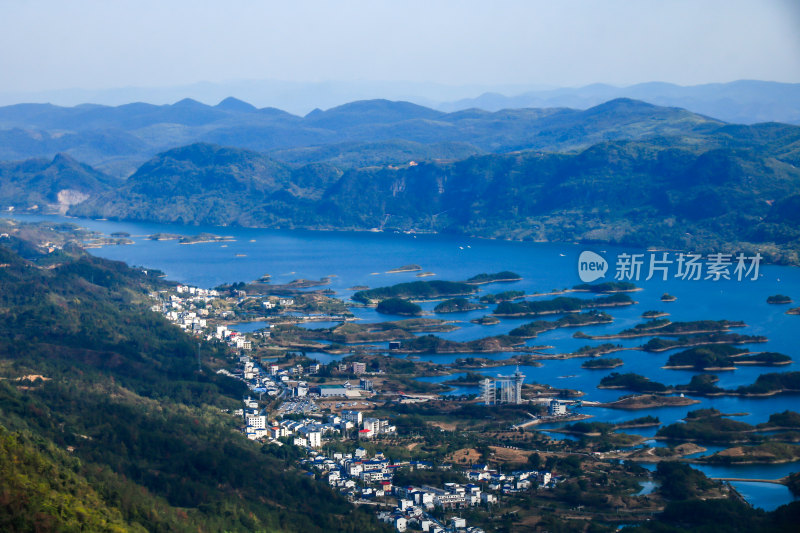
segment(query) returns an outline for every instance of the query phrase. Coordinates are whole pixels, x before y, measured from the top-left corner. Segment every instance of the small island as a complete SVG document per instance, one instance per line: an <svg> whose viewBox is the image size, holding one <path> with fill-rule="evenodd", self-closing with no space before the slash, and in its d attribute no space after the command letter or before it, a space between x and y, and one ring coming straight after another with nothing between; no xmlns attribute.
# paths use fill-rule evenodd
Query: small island
<svg viewBox="0 0 800 533"><path fill-rule="evenodd" d="M613 372L601 380L597 387L601 389L626 389L636 392L663 393L668 391L667 387L661 383L652 381L647 377L634 373L621 374L616 372Z"/></svg>
<svg viewBox="0 0 800 533"><path fill-rule="evenodd" d="M377 313L405 316L420 316L422 313L422 308L417 304L401 298L389 298L379 302L376 308Z"/></svg>
<svg viewBox="0 0 800 533"><path fill-rule="evenodd" d="M499 319L491 315L487 315L482 317L470 320L471 323L482 325L495 325L500 323Z"/></svg>
<svg viewBox="0 0 800 533"><path fill-rule="evenodd" d="M503 271L501 272L488 274L486 273L481 273L466 280L466 283L473 285L479 285L491 283L506 282L515 282L523 279L520 275L510 271Z"/></svg>
<svg viewBox="0 0 800 533"><path fill-rule="evenodd" d="M669 313L663 311L653 310L649 310L642 313L641 317L647 319L654 319L663 318L669 316Z"/></svg>
<svg viewBox="0 0 800 533"><path fill-rule="evenodd" d="M128 238L122 238L102 237L100 238L92 239L85 241L84 248L98 248L103 246L114 245L129 245L134 244L134 241Z"/></svg>
<svg viewBox="0 0 800 533"><path fill-rule="evenodd" d="M659 429L655 436L669 440L712 443L732 443L753 442L762 438L754 433L754 426L741 421L731 420L729 416L713 408L708 409L701 409L689 412L683 422L677 422Z"/></svg>
<svg viewBox="0 0 800 533"><path fill-rule="evenodd" d="M420 278L425 277L429 277L437 275L433 272L426 271L428 272L420 272L416 274L416 277Z"/></svg>
<svg viewBox="0 0 800 533"><path fill-rule="evenodd" d="M706 457L700 457L695 461L711 464L776 464L792 462L800 460L800 446L783 442L768 442L752 446L738 446L725 449Z"/></svg>
<svg viewBox="0 0 800 533"><path fill-rule="evenodd" d="M800 315L800 307L796 307L798 308L793 308L786 311L786 314L789 315Z"/></svg>
<svg viewBox="0 0 800 533"><path fill-rule="evenodd" d="M400 352L413 353L442 354L465 353L491 353L515 351L525 342L521 339L503 335L483 338L465 342L451 341L432 335L424 335L401 342Z"/></svg>
<svg viewBox="0 0 800 533"><path fill-rule="evenodd" d="M613 402L598 405L601 407L620 409L637 410L666 407L676 407L692 405L700 403L698 400L681 396L673 396L650 394L635 395L625 396Z"/></svg>
<svg viewBox="0 0 800 533"><path fill-rule="evenodd" d="M668 293L664 293L660 298L662 302L673 302L677 300L677 297Z"/></svg>
<svg viewBox="0 0 800 533"><path fill-rule="evenodd" d="M643 290L632 283L628 282L615 282L605 282L597 284L589 284L587 283L575 285L572 290L576 292L587 292L605 294L609 294L623 292L633 292Z"/></svg>
<svg viewBox="0 0 800 533"><path fill-rule="evenodd" d="M700 346L718 344L738 344L763 343L768 341L767 337L763 336L758 336L744 335L733 333L719 332L721 333L709 333L686 336L669 339L658 337L653 338L640 347L642 351L654 353L661 352L676 348Z"/></svg>
<svg viewBox="0 0 800 533"><path fill-rule="evenodd" d="M444 385L467 386L477 386L487 377L479 373L469 371L464 374L456 378L441 382Z"/></svg>
<svg viewBox="0 0 800 533"><path fill-rule="evenodd" d="M422 266L414 264L406 265L386 271L386 273L400 273L409 272L422 271Z"/></svg>
<svg viewBox="0 0 800 533"><path fill-rule="evenodd" d="M177 234L165 233L156 233L148 236L147 239L150 240L162 241L173 240L177 240L182 238L182 236Z"/></svg>
<svg viewBox="0 0 800 533"><path fill-rule="evenodd" d="M577 313L584 309L588 309L604 307L614 307L631 305L635 303L627 294L614 294L609 296L590 299L586 299L567 297L558 297L550 300L538 301L506 302L501 302L495 310L494 315L505 317L518 317L565 313Z"/></svg>
<svg viewBox="0 0 800 533"><path fill-rule="evenodd" d="M525 291L511 290L493 294L487 294L480 296L479 300L481 303L494 304L519 299L525 297Z"/></svg>
<svg viewBox="0 0 800 533"><path fill-rule="evenodd" d="M792 300L789 296L779 294L773 295L768 297L766 301L768 304L779 305L791 304Z"/></svg>
<svg viewBox="0 0 800 533"><path fill-rule="evenodd" d="M587 345L580 348L571 354L567 354L576 357L599 357L606 354L621 351L626 349L622 345L609 343L604 343L600 345L594 346Z"/></svg>
<svg viewBox="0 0 800 533"><path fill-rule="evenodd" d="M671 355L668 360L664 368L669 369L690 369L698 371L712 371L735 370L732 356L738 355L747 351L728 345L712 345L708 346L691 348L687 350Z"/></svg>
<svg viewBox="0 0 800 533"><path fill-rule="evenodd" d="M554 321L539 320L525 324L511 330L508 335L526 338L533 338L544 332L560 328L575 327L590 325L610 323L614 320L612 316L605 313L594 310L585 313L573 314L562 317Z"/></svg>
<svg viewBox="0 0 800 533"><path fill-rule="evenodd" d="M478 289L474 286L466 283L436 280L432 281L417 281L398 284L391 286L358 291L351 297L355 301L368 305L372 305L387 298L398 298L419 301L442 299L467 296L472 296Z"/></svg>
<svg viewBox="0 0 800 533"><path fill-rule="evenodd" d="M582 368L589 369L611 369L619 367L624 364L623 360L618 358L598 358L585 361L581 366Z"/></svg>
<svg viewBox="0 0 800 533"><path fill-rule="evenodd" d="M453 299L449 299L442 302L435 306L433 310L436 313L447 313L466 312L475 310L486 309L486 306L472 302L464 298L455 298Z"/></svg>
<svg viewBox="0 0 800 533"><path fill-rule="evenodd" d="M236 240L232 237L228 236L225 237L216 235L209 233L202 233L192 236L184 236L179 239L179 243L188 245L193 244L211 243L220 242L230 242Z"/></svg>

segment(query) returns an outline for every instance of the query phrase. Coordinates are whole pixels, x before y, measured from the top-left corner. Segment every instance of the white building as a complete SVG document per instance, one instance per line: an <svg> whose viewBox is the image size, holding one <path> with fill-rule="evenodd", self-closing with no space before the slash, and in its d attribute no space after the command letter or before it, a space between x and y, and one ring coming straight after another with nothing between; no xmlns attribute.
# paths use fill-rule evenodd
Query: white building
<svg viewBox="0 0 800 533"><path fill-rule="evenodd" d="M550 416L562 416L567 414L566 404L558 400L554 399L550 401L548 408L548 412Z"/></svg>
<svg viewBox="0 0 800 533"><path fill-rule="evenodd" d="M266 416L260 415L253 415L249 414L245 417L246 421L246 425L253 428L258 428L262 429L266 428Z"/></svg>
<svg viewBox="0 0 800 533"><path fill-rule="evenodd" d="M353 422L356 425L361 425L363 420L361 411L351 410L343 410L341 413L342 419Z"/></svg>
<svg viewBox="0 0 800 533"><path fill-rule="evenodd" d="M318 431L307 432L306 436L308 440L308 446L312 448L320 448L322 444L321 435L322 434Z"/></svg>

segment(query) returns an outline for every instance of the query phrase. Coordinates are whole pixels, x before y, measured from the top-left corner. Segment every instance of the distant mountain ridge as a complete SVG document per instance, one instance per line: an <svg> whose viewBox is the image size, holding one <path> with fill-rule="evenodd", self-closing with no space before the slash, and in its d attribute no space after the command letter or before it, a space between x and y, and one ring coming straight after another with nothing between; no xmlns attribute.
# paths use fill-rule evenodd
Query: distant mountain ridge
<svg viewBox="0 0 800 533"><path fill-rule="evenodd" d="M116 107L89 105L65 108L43 104L24 104L0 108L0 160L16 160L34 157L48 157L63 152L118 177L125 177L154 155L182 145L203 142L261 151L279 159L286 154L287 162L308 163L321 152L313 148L342 146L347 153L336 154L328 150L328 158L356 166L365 159L381 163L402 163L418 159L452 159L466 154L497 153L528 149L555 151L580 150L600 141L614 139L639 139L653 135L691 135L708 125L722 125L720 121L681 110L658 107L628 99L609 102L585 111L561 108L545 109L511 109L489 112L474 109L448 113L406 102L379 100L353 102L324 111L316 110L301 118L275 109L257 109L244 102L229 97L213 107L188 99L164 106L137 103ZM383 159L375 161L374 154L363 148L360 155L353 153L355 144L383 142Z"/></svg>
<svg viewBox="0 0 800 533"><path fill-rule="evenodd" d="M8 103L25 101L50 102L68 106L89 102L112 106L136 102L169 103L188 97L207 103L217 102L231 96L259 107L280 108L300 117L315 108L330 109L349 102L383 98L407 101L445 112L450 112L475 107L491 111L507 108L536 107L565 107L584 109L618 97L628 97L659 105L680 107L729 122L749 124L771 121L799 124L800 120L800 84L752 80L738 80L730 82L683 86L657 81L653 81L627 86L616 86L600 83L577 87L558 87L526 84L512 85L480 85L458 86L424 83L359 81L355 82L324 81L320 82L291 82L275 80L248 80L238 82L216 83L205 82L181 86L154 88L131 87L102 90L70 90L23 94L0 94L0 102Z"/></svg>
<svg viewBox="0 0 800 533"><path fill-rule="evenodd" d="M474 98L467 98L441 104L435 107L444 111L453 111L473 107L491 111L509 108L540 107L564 107L585 109L615 98L629 98L641 100L657 105L681 107L693 112L714 117L727 122L749 124L775 121L800 125L800 84L795 84L748 80L740 80L735 82L684 86L661 82L642 83L626 87L618 87L602 84L595 84L577 88L565 88L529 91L512 96L508 96L494 92L488 92Z"/></svg>
<svg viewBox="0 0 800 533"><path fill-rule="evenodd" d="M800 193L800 127L784 124L734 125L684 110L620 97L583 111L562 108L443 112L404 102L380 100L353 103L299 118L276 110L259 110L231 98L212 108L188 99L162 109L153 106L136 107L137 111L91 107L58 111L64 120L78 120L72 113L85 113L108 126L139 121L151 125L124 133L153 143L184 138L189 142L157 153L135 169L127 180L120 181L73 161L67 170L43 170L48 161L3 164L0 206L52 205L54 191L73 190L67 206L71 215L195 224L449 232L541 241L589 241L686 249L761 248L775 260L797 263L800 231L792 215L793 198ZM56 143L68 135L53 134L38 140ZM159 114L182 123L153 123ZM69 133L79 139L96 131ZM70 160L60 155L48 166ZM54 120L46 113L35 120ZM214 142L193 140L196 135Z"/></svg>
<svg viewBox="0 0 800 533"><path fill-rule="evenodd" d="M199 143L161 154L140 168L125 184L72 207L70 214L109 218L203 224L324 229L369 229L446 232L539 241L583 241L715 251L721 249L760 249L774 260L797 263L800 233L792 211L800 196L800 128L786 125L738 126L735 138L727 125L710 132L702 150L693 141L682 145L659 137L653 141L607 141L570 155L532 151L476 156L453 162L427 162L343 170L332 165L316 163L296 168L272 162L259 153Z"/></svg>

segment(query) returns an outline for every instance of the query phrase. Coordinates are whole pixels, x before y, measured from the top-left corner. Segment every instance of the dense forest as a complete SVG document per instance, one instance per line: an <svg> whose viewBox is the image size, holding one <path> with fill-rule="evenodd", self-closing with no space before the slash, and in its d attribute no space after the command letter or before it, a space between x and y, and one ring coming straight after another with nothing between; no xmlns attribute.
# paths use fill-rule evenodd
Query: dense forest
<svg viewBox="0 0 800 533"><path fill-rule="evenodd" d="M205 343L202 349L203 370L197 370L195 341L148 309L147 294L164 283L142 270L87 255L73 248L60 251L55 265L47 251L11 237L0 248L0 398L0 471L3 481L0 491L0 530L9 531L377 531L383 528L371 515L353 508L341 497L235 431L237 419L223 411L238 407L244 389L240 383L216 374L205 365L226 357L222 347Z"/></svg>

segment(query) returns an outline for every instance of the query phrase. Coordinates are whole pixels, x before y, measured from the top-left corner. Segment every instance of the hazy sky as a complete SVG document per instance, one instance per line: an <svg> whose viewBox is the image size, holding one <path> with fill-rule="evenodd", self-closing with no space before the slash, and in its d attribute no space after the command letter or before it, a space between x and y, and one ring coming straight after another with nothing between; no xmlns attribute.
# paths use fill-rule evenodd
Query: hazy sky
<svg viewBox="0 0 800 533"><path fill-rule="evenodd" d="M598 82L624 85L657 80L686 85L747 79L800 82L800 2L792 0L597 0L391 1L119 0L0 0L0 93L56 90L65 88L162 87L205 81L217 82L252 79L312 81L405 81L449 84L578 86Z"/></svg>

